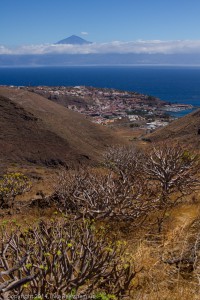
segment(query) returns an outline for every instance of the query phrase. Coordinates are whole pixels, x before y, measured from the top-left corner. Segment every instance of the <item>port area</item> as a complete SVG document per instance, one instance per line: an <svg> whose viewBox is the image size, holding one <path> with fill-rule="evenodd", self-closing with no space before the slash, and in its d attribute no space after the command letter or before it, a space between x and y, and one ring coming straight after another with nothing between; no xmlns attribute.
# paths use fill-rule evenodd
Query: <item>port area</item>
<svg viewBox="0 0 200 300"><path fill-rule="evenodd" d="M83 114L93 122L99 124L106 126L120 128L128 128L136 132L143 132L147 133L152 132L158 128L166 126L175 119L184 115L192 111L197 108L189 104L172 103L165 101L163 101L156 97L135 92L117 90L115 89L99 88L83 86L65 87L67 86L39 86L29 87L21 86L17 89L32 91L31 92L36 93L52 101L62 105L69 109Z"/></svg>

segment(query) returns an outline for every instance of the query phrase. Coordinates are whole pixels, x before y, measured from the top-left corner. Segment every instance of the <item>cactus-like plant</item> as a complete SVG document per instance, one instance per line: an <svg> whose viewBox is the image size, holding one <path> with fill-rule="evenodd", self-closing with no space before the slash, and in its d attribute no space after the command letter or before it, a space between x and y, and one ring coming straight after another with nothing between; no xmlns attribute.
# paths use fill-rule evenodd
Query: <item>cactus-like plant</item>
<svg viewBox="0 0 200 300"><path fill-rule="evenodd" d="M131 264L126 262L124 254L125 249L122 243L107 238L105 230L95 228L94 223L84 219L77 221L70 219L54 220L47 222L41 221L38 225L26 230L18 227L9 234L5 228L5 225L2 226L0 241L0 294L4 300L5 295L14 296L39 295L44 299L58 298L64 295L71 295L72 291L75 295L91 295L97 292L115 295L117 299L121 299L129 290L131 282L136 273L132 271Z"/></svg>

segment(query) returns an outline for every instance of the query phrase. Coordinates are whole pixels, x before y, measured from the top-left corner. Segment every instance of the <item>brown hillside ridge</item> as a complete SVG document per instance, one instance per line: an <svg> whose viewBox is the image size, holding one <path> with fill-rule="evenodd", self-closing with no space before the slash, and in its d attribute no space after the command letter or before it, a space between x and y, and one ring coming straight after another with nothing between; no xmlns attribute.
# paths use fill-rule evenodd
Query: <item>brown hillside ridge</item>
<svg viewBox="0 0 200 300"><path fill-rule="evenodd" d="M153 142L157 142L161 141L172 140L176 142L179 142L189 146L193 148L199 149L200 143L200 109L199 109L181 118L174 121L167 126L156 131L146 136L148 138Z"/></svg>
<svg viewBox="0 0 200 300"><path fill-rule="evenodd" d="M63 165L69 166L73 164L88 162L95 162L99 159L101 152L105 150L107 146L120 143L121 139L111 130L100 125L93 124L80 114L69 110L58 104L52 102L36 94L21 90L16 88L0 87L0 145L0 158L1 164L14 163L28 163L48 166Z"/></svg>

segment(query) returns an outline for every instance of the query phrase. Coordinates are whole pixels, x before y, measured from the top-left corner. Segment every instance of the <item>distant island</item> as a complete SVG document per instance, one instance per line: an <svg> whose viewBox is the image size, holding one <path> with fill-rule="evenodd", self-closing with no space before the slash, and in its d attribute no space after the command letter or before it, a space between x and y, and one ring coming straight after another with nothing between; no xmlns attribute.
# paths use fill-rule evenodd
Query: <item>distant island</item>
<svg viewBox="0 0 200 300"><path fill-rule="evenodd" d="M122 65L126 66L135 65L139 66L143 65L148 66L178 66L182 65L187 66L200 66L200 53L194 54L163 54L129 53L90 53L80 54L60 53L48 52L50 53L38 54L0 54L0 67L10 66L14 67L19 66L73 66L85 66L89 65L102 66L117 66ZM67 46L64 44L54 44L54 46Z"/></svg>
<svg viewBox="0 0 200 300"><path fill-rule="evenodd" d="M69 37L61 40L56 43L57 44L64 44L77 45L92 44L92 42L86 40L78 36L74 35L73 35Z"/></svg>

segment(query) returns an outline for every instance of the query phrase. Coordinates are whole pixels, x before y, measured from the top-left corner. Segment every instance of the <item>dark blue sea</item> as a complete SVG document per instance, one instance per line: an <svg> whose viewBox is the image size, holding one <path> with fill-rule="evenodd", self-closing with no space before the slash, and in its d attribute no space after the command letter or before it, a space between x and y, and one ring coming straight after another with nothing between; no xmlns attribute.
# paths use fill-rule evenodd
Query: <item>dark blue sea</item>
<svg viewBox="0 0 200 300"><path fill-rule="evenodd" d="M0 68L0 85L33 86L43 85L52 86L74 86L81 85L106 88L113 88L122 90L133 91L158 97L163 100L173 102L191 104L196 106L200 106L200 67L186 67L136 66L85 66L83 67L35 67L13 68L9 67L5 68ZM189 113L187 112L182 112L182 114Z"/></svg>

